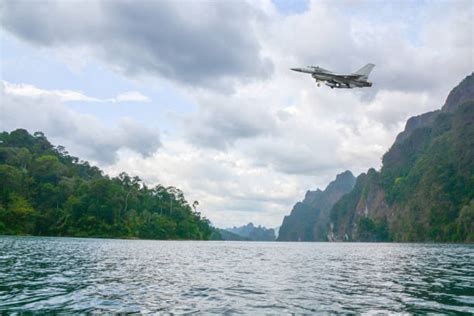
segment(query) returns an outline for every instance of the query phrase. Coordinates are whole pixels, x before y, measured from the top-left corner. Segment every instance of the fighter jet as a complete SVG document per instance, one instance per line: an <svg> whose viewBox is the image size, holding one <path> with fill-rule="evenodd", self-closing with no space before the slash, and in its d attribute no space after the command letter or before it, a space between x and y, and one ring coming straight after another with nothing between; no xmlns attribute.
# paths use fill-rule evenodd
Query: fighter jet
<svg viewBox="0 0 474 316"><path fill-rule="evenodd" d="M316 81L318 88L322 82L332 88L354 88L371 87L373 83L368 81L368 77L375 65L370 63L353 73L349 74L337 74L317 66L308 66L304 68L291 68L291 70L310 74Z"/></svg>

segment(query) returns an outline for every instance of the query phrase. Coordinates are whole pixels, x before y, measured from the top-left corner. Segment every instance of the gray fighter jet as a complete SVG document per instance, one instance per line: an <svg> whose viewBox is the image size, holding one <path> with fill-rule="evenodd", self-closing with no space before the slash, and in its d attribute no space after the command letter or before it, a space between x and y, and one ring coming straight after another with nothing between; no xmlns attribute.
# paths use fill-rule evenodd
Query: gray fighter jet
<svg viewBox="0 0 474 316"><path fill-rule="evenodd" d="M305 68L291 68L291 70L310 74L316 81L318 88L321 82L332 88L354 88L371 87L373 83L368 81L368 77L375 65L370 63L363 67L359 70L351 74L337 74L317 66L308 66Z"/></svg>

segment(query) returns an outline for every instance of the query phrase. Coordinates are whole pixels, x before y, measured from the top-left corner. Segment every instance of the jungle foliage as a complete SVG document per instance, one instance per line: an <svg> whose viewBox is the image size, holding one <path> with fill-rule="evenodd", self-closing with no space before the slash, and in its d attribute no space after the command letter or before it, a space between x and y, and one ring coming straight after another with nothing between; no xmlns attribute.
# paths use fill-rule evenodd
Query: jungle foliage
<svg viewBox="0 0 474 316"><path fill-rule="evenodd" d="M41 132L37 132L32 135L21 128L10 133L6 132L0 133L0 234L51 236L68 236L157 239L209 239L213 230L209 221L196 210L197 201L191 205L186 201L182 191L174 187L167 187L160 185L149 187L139 178L123 173L116 177L108 177L98 168L69 154L63 146L53 146Z"/></svg>

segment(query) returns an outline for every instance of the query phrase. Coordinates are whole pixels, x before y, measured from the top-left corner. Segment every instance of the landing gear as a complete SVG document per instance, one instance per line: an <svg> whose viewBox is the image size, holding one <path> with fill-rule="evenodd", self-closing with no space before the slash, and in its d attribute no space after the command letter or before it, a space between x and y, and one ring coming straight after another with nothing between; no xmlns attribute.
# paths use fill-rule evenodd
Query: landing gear
<svg viewBox="0 0 474 316"><path fill-rule="evenodd" d="M318 82L317 85L319 87L322 85Z"/></svg>

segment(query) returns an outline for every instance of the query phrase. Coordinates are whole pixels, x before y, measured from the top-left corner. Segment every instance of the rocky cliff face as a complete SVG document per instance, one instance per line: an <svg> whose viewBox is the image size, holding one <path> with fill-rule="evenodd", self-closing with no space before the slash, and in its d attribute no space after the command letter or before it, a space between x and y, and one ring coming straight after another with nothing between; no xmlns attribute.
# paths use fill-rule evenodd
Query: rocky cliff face
<svg viewBox="0 0 474 316"><path fill-rule="evenodd" d="M452 113L456 111L459 106L467 101L474 100L474 73L471 73L471 75L467 76L461 83L450 92L447 98L445 103L442 108L442 111L446 112L450 112Z"/></svg>
<svg viewBox="0 0 474 316"><path fill-rule="evenodd" d="M385 194L381 185L379 175L374 169L370 169L367 173L361 174L357 179L354 189L349 193L343 196L333 207L330 211L330 218L329 225L328 240L333 241L347 241L360 239L369 241L383 240L387 238L386 233L386 223L385 216L389 211L389 207L385 200ZM360 234L365 234L359 231L358 225L363 218L370 218L374 221L373 225L376 226L377 232L371 236L361 238Z"/></svg>
<svg viewBox="0 0 474 316"><path fill-rule="evenodd" d="M296 203L292 210L290 215L286 216L280 229L278 239L280 241L322 241L327 240L327 231L329 220L329 211L335 202L337 202L342 196L350 191L353 187L355 182L355 178L349 170L338 175L335 180L330 183L324 191L319 190L307 192L303 201Z"/></svg>
<svg viewBox="0 0 474 316"><path fill-rule="evenodd" d="M409 118L405 126L405 128L396 138L394 145L400 144L407 140L412 134L414 130L424 127L431 126L441 111L437 110L435 111L429 112L416 116Z"/></svg>
<svg viewBox="0 0 474 316"><path fill-rule="evenodd" d="M372 169L358 177L354 189L338 201L330 211L329 240L350 240L369 241L386 240L409 241L474 241L474 75L471 74L452 90L441 110L431 112L409 119L405 129L397 138L395 143L383 157L383 166L380 173Z"/></svg>
<svg viewBox="0 0 474 316"><path fill-rule="evenodd" d="M400 144L406 140L416 129L432 126L438 115L444 112L454 113L461 103L474 99L474 72L472 74L468 76L456 87L450 92L441 110L429 112L409 118L403 131L396 138L394 145Z"/></svg>

